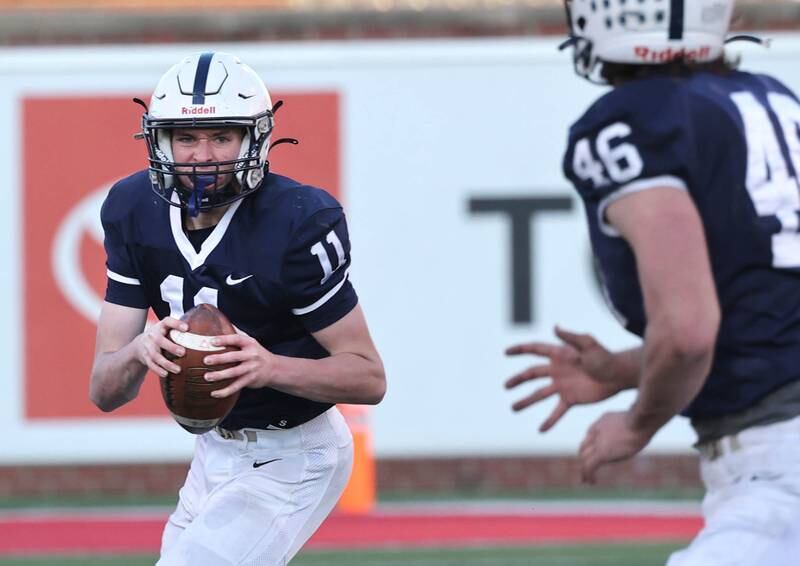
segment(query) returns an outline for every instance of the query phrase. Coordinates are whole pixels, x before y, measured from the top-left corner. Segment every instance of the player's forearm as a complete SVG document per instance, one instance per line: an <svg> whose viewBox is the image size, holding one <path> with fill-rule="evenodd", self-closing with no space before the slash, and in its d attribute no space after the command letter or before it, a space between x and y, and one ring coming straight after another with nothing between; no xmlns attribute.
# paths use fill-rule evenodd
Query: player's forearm
<svg viewBox="0 0 800 566"><path fill-rule="evenodd" d="M710 326L707 332L700 328L690 329L685 327L679 331L649 324L645 341L639 386L637 399L629 411L631 427L640 430L645 430L654 433L689 404L701 389L712 364L715 332Z"/></svg>
<svg viewBox="0 0 800 566"><path fill-rule="evenodd" d="M104 412L112 411L132 400L137 396L147 370L147 368L135 355L136 350L133 341L119 350L97 354L91 374L90 387L90 398L93 403Z"/></svg>
<svg viewBox="0 0 800 566"><path fill-rule="evenodd" d="M619 391L630 389L636 389L639 385L639 380L642 372L643 346L638 347L613 353L613 383L617 386Z"/></svg>
<svg viewBox="0 0 800 566"><path fill-rule="evenodd" d="M317 360L280 356L276 356L269 386L280 391L319 402L361 404L377 404L382 400L386 389L385 375L382 363L378 360L353 353L341 353Z"/></svg>

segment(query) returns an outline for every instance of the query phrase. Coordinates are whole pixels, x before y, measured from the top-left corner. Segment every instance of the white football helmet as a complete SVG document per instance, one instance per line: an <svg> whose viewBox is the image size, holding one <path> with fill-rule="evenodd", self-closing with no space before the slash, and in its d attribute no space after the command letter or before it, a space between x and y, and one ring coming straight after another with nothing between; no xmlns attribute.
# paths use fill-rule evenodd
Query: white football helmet
<svg viewBox="0 0 800 566"><path fill-rule="evenodd" d="M142 133L148 147L150 176L155 193L172 205L186 207L192 215L214 207L226 205L257 190L263 182L268 167L267 156L274 124L273 106L270 95L264 83L254 71L237 57L224 53L207 52L190 55L169 69L158 82L142 121ZM171 130L175 128L219 128L238 127L245 131L238 158L232 161L205 163L176 163L173 158ZM238 183L229 182L226 186L204 192L204 187L214 184L215 176L233 170ZM187 174L194 179L195 189L184 188L176 179L175 167L194 172ZM207 172L208 167L216 167L216 173L198 172L195 168L202 165ZM174 186L179 203L171 199L171 190Z"/></svg>
<svg viewBox="0 0 800 566"><path fill-rule="evenodd" d="M572 45L576 72L585 78L596 79L599 75L598 71L603 62L647 65L666 63L678 58L700 63L718 59L723 53L735 0L565 0L571 36L566 45Z"/></svg>

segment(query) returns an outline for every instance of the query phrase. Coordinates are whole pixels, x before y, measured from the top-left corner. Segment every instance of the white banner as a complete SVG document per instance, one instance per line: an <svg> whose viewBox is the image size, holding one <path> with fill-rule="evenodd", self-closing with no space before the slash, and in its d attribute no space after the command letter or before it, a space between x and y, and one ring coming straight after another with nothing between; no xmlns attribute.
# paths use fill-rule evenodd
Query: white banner
<svg viewBox="0 0 800 566"><path fill-rule="evenodd" d="M586 428L602 411L629 406L632 395L623 395L598 407L574 409L552 432L541 436L536 429L552 408L550 401L516 416L508 406L525 392L505 392L502 382L533 360L505 359L503 349L516 342L551 339L554 324L594 334L612 348L626 347L637 343L610 316L594 281L581 204L560 173L568 127L603 90L574 76L569 53L558 53L556 40L485 39L460 41L244 44L203 46L241 55L287 103L278 115L281 136L302 133L300 147L275 149L274 170L330 188L343 200L349 217L353 247L352 277L386 366L389 388L384 402L370 412L377 456L412 456L570 453L576 451ZM0 49L0 173L8 200L0 212L0 253L7 265L0 273L0 291L6 305L0 352L6 366L0 386L0 426L4 432L0 463L180 460L190 456L193 438L170 419L159 404L156 380L149 376L145 393L119 416L99 413L86 400L94 330L104 275L98 207L109 184L146 164L144 147L130 138L137 129L140 110L128 101L132 96L147 97L166 68L198 46ZM780 35L769 50L746 46L745 68L772 73L800 91L800 38ZM693 436L683 419L675 419L653 440L650 450L687 451Z"/></svg>

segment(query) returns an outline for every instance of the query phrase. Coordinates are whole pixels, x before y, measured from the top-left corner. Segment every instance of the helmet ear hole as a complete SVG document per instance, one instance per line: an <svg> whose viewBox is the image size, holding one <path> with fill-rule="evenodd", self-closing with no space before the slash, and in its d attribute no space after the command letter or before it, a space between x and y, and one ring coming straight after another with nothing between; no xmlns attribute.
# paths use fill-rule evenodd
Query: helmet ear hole
<svg viewBox="0 0 800 566"><path fill-rule="evenodd" d="M245 129L242 136L242 140L238 158L241 159L247 156L249 150L251 137L251 132L247 129Z"/></svg>
<svg viewBox="0 0 800 566"><path fill-rule="evenodd" d="M164 162L173 162L174 160L172 150L172 137L170 131L165 129L156 130L155 138L156 142L153 151L158 159ZM172 188L174 181L173 176L166 173L166 171L160 171L159 179L162 179L166 189Z"/></svg>

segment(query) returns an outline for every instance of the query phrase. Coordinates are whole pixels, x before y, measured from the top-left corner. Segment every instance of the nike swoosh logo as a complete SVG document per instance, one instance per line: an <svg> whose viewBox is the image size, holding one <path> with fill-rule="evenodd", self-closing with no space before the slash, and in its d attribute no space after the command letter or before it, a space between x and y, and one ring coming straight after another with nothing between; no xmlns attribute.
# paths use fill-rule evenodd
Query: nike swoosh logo
<svg viewBox="0 0 800 566"><path fill-rule="evenodd" d="M252 274L241 278L235 279L231 276L233 275L228 275L225 281L227 285L231 286L239 284L248 279L254 276Z"/></svg>
<svg viewBox="0 0 800 566"><path fill-rule="evenodd" d="M254 468L258 468L267 464L277 461L281 460L280 458L276 458L276 459L269 460L262 462L253 462L252 467Z"/></svg>
<svg viewBox="0 0 800 566"><path fill-rule="evenodd" d="M774 481L779 479L783 477L783 474L772 472L757 472L750 477L750 481Z"/></svg>

